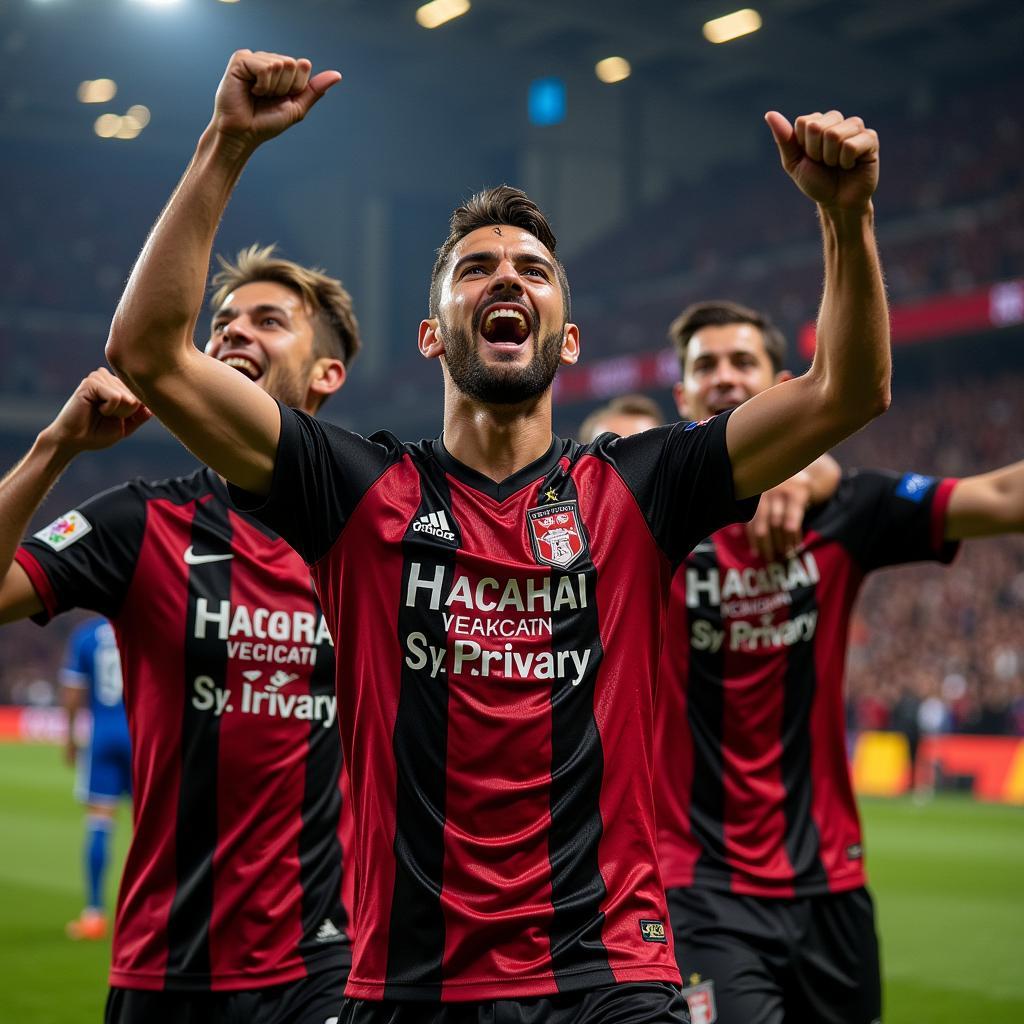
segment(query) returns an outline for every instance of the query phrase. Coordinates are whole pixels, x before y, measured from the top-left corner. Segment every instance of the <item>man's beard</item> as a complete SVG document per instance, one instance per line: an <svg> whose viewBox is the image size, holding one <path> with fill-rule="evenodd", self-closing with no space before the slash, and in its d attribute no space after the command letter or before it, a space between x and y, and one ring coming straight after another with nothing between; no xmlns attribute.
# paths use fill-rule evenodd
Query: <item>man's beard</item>
<svg viewBox="0 0 1024 1024"><path fill-rule="evenodd" d="M553 331L540 339L538 317L533 316L534 355L526 366L509 365L518 353L509 351L506 364L486 364L482 358L476 343L478 327L475 321L470 331L449 325L441 318L440 323L445 343L445 357L448 371L453 383L461 392L478 401L489 404L510 405L526 402L540 396L551 386L560 361L562 330Z"/></svg>
<svg viewBox="0 0 1024 1024"><path fill-rule="evenodd" d="M265 391L288 407L304 409L308 392L308 386L313 362L311 359L308 364L294 371L281 365L271 366L260 383Z"/></svg>

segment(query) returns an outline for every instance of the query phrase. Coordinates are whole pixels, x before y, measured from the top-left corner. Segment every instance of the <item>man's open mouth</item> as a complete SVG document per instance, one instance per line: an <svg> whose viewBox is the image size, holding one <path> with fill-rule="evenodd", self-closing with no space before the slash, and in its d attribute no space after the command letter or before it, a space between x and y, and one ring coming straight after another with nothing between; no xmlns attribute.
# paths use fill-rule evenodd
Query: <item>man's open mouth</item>
<svg viewBox="0 0 1024 1024"><path fill-rule="evenodd" d="M522 345L529 337L532 329L529 314L523 307L511 304L496 304L485 310L480 329L480 335L490 344L503 344Z"/></svg>
<svg viewBox="0 0 1024 1024"><path fill-rule="evenodd" d="M231 367L237 370L249 379L255 381L261 377L263 372L260 366L253 360L246 356L238 354L234 354L224 357L219 360L226 365Z"/></svg>

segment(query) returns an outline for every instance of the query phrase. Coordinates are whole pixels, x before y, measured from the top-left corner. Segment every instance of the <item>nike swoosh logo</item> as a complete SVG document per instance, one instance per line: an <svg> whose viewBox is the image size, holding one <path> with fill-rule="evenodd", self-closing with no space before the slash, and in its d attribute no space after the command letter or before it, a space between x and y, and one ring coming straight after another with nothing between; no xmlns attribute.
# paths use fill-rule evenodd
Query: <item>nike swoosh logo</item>
<svg viewBox="0 0 1024 1024"><path fill-rule="evenodd" d="M214 562L232 559L234 557L232 553L224 554L207 554L203 555L195 554L193 550L193 546L190 545L185 551L183 556L185 564L192 565L199 565Z"/></svg>

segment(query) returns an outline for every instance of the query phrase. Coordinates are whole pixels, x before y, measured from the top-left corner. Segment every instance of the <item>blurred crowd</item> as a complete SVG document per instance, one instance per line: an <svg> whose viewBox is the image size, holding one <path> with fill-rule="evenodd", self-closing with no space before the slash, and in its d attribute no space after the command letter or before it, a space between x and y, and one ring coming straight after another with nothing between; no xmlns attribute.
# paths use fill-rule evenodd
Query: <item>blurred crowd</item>
<svg viewBox="0 0 1024 1024"><path fill-rule="evenodd" d="M957 732L1024 735L1024 535L965 542L951 568L929 565L899 567L875 573L866 583L852 624L847 693L848 723L852 729L896 729L914 737L930 733ZM956 477L976 474L1024 458L1024 372L981 374L896 396L889 413L837 449L844 467L872 467Z"/></svg>

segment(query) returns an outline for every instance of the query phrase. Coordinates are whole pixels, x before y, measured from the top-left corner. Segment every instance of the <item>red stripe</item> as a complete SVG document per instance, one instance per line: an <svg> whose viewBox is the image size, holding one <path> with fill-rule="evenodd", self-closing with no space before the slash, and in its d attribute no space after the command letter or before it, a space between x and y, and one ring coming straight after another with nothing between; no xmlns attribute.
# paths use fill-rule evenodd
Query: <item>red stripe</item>
<svg viewBox="0 0 1024 1024"><path fill-rule="evenodd" d="M689 886L693 881L695 865L702 851L690 829L690 807L694 768L693 739L688 720L688 701L690 645L686 601L686 563L677 570L673 580L660 663L655 720L656 768L654 778L656 796L659 862L666 888Z"/></svg>
<svg viewBox="0 0 1024 1024"><path fill-rule="evenodd" d="M508 642L520 656L552 652L551 615L546 610L481 609L477 600L477 585L493 572L495 560L508 557L518 535L519 549L510 555L521 571L503 574L498 586L482 587L479 596L488 604L497 604L508 579L515 579L525 600L529 579L538 587L550 576L547 567L525 568L533 559L524 528L529 490L502 504L449 477L453 513L462 531L462 546L455 565L455 578L466 576L477 608L454 601L448 610L453 617L448 630L448 675L449 697L444 887L441 900L447 924L443 976L459 978L458 988L445 984L442 998L457 998L466 986L500 985L502 990L519 980L521 994L553 990L547 929L553 915L548 854L551 746L550 681L514 673L507 678L500 662L492 662L488 678L479 677L480 661L467 662L462 672L455 671L455 645L471 643L503 655ZM482 636L478 626L491 621L512 628L524 623L536 633L511 639Z"/></svg>
<svg viewBox="0 0 1024 1024"><path fill-rule="evenodd" d="M653 791L654 703L657 663L664 627L664 604L652 596L667 593L671 577L670 565L656 544L632 494L608 463L586 456L575 466L573 474L597 572L597 597L603 656L594 691L594 711L604 757L600 807L604 830L599 847L599 867L608 893L602 907L606 918L602 935L610 967L619 982L646 980L679 983L657 853ZM666 923L667 944L642 941L639 920L656 920Z"/></svg>
<svg viewBox="0 0 1024 1024"><path fill-rule="evenodd" d="M937 555L941 553L944 547L948 543L946 539L946 515L950 499L954 489L959 482L957 478L944 478L937 485L931 504L931 528L930 533L932 549Z"/></svg>
<svg viewBox="0 0 1024 1024"><path fill-rule="evenodd" d="M147 522L135 573L118 618L113 621L124 670L124 697L132 740L132 774L135 828L122 877L115 928L110 984L153 991L163 988L167 954L166 926L176 886L173 810L179 803L181 755L181 717L184 700L184 645L188 592L188 569L180 555L189 544L194 504L179 506L163 500L148 503Z"/></svg>
<svg viewBox="0 0 1024 1024"><path fill-rule="evenodd" d="M785 849L785 791L781 763L786 661L784 653L767 656L762 648L746 649L742 639L733 644L732 627L749 621L755 627L761 624L759 616L728 616L728 570L763 569L763 558L748 553L744 527L731 526L714 534L722 591L722 627L725 632L724 655L722 746L724 803L723 832L727 859L737 866L732 887L736 893L750 892L742 867L781 882L774 894L791 895L793 889L782 881L792 879L793 870ZM772 624L787 620L789 606L784 604L771 613Z"/></svg>
<svg viewBox="0 0 1024 1024"><path fill-rule="evenodd" d="M220 720L216 787L218 838L213 867L214 896L209 938L211 971L215 978L274 971L281 982L305 976L306 970L297 950L302 937L302 891L299 867L299 840L308 744L308 722L270 714L266 700L274 690L270 681L278 669L300 677L278 690L278 699L289 701L309 692L310 665L256 661L228 654L225 681L235 713L223 715ZM231 514L236 568L231 575L231 607L264 608L286 615L289 626L295 612L307 613L317 622L312 592L303 584L307 573L298 556L282 540L270 540L237 515ZM248 670L262 671L261 678L247 682L242 673ZM290 650L303 646L288 639L280 645ZM268 642L276 640L268 619ZM246 703L253 713L241 713Z"/></svg>
<svg viewBox="0 0 1024 1024"><path fill-rule="evenodd" d="M820 856L831 891L842 891L866 884L862 860L847 856L850 849L861 844L860 822L852 785L846 751L844 692L845 661L852 608L863 579L862 572L843 547L810 531L805 537L805 549L812 548L822 580L818 585L818 620L815 641L815 667L818 682L811 714L811 771L813 783L812 816L820 839Z"/></svg>
<svg viewBox="0 0 1024 1024"><path fill-rule="evenodd" d="M15 551L14 560L26 573L45 609L47 619L54 617L58 611L58 601L47 574L33 554L26 548L20 547Z"/></svg>
<svg viewBox="0 0 1024 1024"><path fill-rule="evenodd" d="M355 863L373 865L372 870L356 870L353 916L353 965L346 994L356 998L380 998L385 977L395 872L394 862L396 769L392 751L392 739L397 715L403 653L398 639L398 610L402 595L402 542L409 520L419 505L419 477L407 455L379 479L355 510L334 548L314 567L313 574L324 615L337 645L339 720L345 759L349 769L357 842L354 853ZM367 608L385 610L385 620L365 621Z"/></svg>

